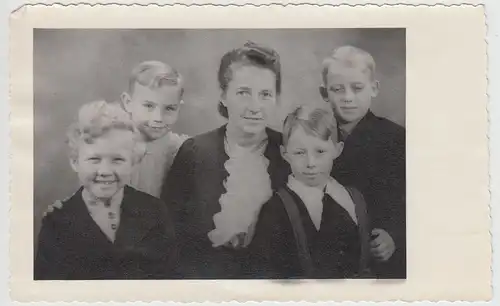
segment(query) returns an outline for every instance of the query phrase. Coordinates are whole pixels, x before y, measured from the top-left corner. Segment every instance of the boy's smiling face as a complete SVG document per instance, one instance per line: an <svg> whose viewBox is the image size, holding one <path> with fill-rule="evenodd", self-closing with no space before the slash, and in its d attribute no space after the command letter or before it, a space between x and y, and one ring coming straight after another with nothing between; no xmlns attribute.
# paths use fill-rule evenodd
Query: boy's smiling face
<svg viewBox="0 0 500 306"><path fill-rule="evenodd" d="M344 124L358 121L365 116L371 106L371 101L378 93L378 82L371 77L371 72L361 63L351 66L336 62L333 62L329 67L326 79L326 83L322 89L322 94L324 99L331 104L332 108L341 124Z"/></svg>
<svg viewBox="0 0 500 306"><path fill-rule="evenodd" d="M124 187L129 182L134 163L134 149L136 144L134 138L134 134L130 131L113 129L98 137L94 138L87 142L82 141L78 149L78 157L71 161L72 168L77 172L80 182L89 193L96 199L105 200L109 199Z"/></svg>
<svg viewBox="0 0 500 306"><path fill-rule="evenodd" d="M146 141L150 141L158 139L167 134L173 124L177 121L181 97L181 89L177 86L164 85L158 88L150 88L136 83L132 95L125 93L121 97L127 111L131 113L132 119L144 137Z"/></svg>
<svg viewBox="0 0 500 306"><path fill-rule="evenodd" d="M292 133L283 152L283 157L290 165L293 174L295 178L308 186L321 188L326 184L331 172L333 162L340 154L344 145L341 143L334 144L331 139L327 140L323 140L316 136L307 133L302 126L298 126Z"/></svg>

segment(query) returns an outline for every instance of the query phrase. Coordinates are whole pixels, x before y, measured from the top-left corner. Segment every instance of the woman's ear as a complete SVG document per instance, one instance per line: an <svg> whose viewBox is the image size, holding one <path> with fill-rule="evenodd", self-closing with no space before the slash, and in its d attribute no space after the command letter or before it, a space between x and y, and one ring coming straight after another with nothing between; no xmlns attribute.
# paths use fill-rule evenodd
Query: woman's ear
<svg viewBox="0 0 500 306"><path fill-rule="evenodd" d="M226 99L226 95L224 91L221 91L220 96L219 102L225 107L227 108Z"/></svg>
<svg viewBox="0 0 500 306"><path fill-rule="evenodd" d="M226 100L227 94L226 92L227 88L226 90L219 87L219 101L223 106L227 107L226 104Z"/></svg>
<svg viewBox="0 0 500 306"><path fill-rule="evenodd" d="M322 84L319 88L319 91L321 96L325 102L329 102L327 88L323 85Z"/></svg>
<svg viewBox="0 0 500 306"><path fill-rule="evenodd" d="M123 107L126 111L130 113L130 105L132 100L130 94L126 92L123 92L120 97L121 98L121 102Z"/></svg>
<svg viewBox="0 0 500 306"><path fill-rule="evenodd" d="M286 152L286 148L282 145L280 145L280 149L281 155L284 160L288 162L288 158Z"/></svg>
<svg viewBox="0 0 500 306"><path fill-rule="evenodd" d="M371 97L374 98L378 95L380 88L380 84L378 80L374 80L371 85L372 87L372 93Z"/></svg>

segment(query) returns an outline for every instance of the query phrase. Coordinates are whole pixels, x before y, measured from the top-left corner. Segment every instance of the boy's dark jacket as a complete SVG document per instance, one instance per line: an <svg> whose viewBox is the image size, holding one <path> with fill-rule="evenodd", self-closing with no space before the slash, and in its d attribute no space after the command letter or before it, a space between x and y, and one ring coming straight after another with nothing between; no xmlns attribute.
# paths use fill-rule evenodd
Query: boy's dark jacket
<svg viewBox="0 0 500 306"><path fill-rule="evenodd" d="M176 259L176 249L173 228L166 210L166 206L158 199L126 185L121 210L120 224L116 234L115 243L110 242L91 217L81 196L82 187L73 196L63 203L63 207L49 214L44 218L41 231L38 238L39 242L35 262L34 276L36 280L79 280L102 279L157 279L170 278L173 273L172 268Z"/></svg>
<svg viewBox="0 0 500 306"><path fill-rule="evenodd" d="M372 112L368 112L366 116L360 121L345 141L343 153L335 161L331 174L344 186L354 186L363 194L367 203L367 210L371 220L373 228L380 228L386 230L394 239L396 246L396 252L387 263L378 265L375 269L380 271L379 276L383 278L406 278L406 198L405 129L389 120L375 116Z"/></svg>

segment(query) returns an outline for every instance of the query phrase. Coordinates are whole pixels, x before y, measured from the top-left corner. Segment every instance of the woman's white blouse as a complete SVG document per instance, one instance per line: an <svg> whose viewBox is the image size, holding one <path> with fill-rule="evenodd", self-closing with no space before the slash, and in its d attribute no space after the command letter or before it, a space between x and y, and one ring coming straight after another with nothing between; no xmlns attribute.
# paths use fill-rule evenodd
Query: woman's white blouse
<svg viewBox="0 0 500 306"><path fill-rule="evenodd" d="M236 144L230 145L226 140L225 145L226 152L229 157L224 166L229 175L224 182L226 193L221 195L219 202L222 210L213 217L215 229L209 232L208 236L214 247L216 247L230 243L234 246L240 245L247 246L250 242L252 238L255 225L262 205L268 201L272 195L271 182L268 171L269 160L263 155L267 145L267 141L255 146L249 148L240 146ZM243 243L239 239L239 234L244 236Z"/></svg>

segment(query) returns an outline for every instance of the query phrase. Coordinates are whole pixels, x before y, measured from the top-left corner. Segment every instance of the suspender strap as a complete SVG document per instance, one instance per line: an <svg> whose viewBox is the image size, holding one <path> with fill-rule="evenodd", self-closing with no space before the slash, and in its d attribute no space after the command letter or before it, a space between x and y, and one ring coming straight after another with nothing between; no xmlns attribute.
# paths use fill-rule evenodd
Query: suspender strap
<svg viewBox="0 0 500 306"><path fill-rule="evenodd" d="M313 275L313 266L311 257L305 232L298 208L296 203L293 198L287 190L282 188L277 191L277 193L284 205L288 215L290 222L292 226L295 238L299 256L299 259L306 276L309 277Z"/></svg>
<svg viewBox="0 0 500 306"><path fill-rule="evenodd" d="M368 276L369 272L369 262L371 257L370 250L370 239L371 231L369 218L367 212L366 203L363 196L357 189L350 187L346 187L346 189L350 195L355 205L355 211L357 216L358 222L358 226L361 243L361 253L359 270L358 275L359 277Z"/></svg>

